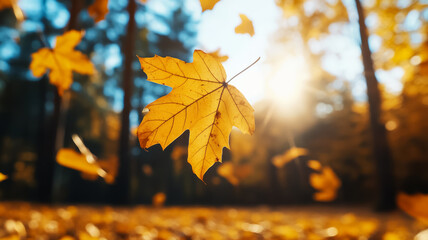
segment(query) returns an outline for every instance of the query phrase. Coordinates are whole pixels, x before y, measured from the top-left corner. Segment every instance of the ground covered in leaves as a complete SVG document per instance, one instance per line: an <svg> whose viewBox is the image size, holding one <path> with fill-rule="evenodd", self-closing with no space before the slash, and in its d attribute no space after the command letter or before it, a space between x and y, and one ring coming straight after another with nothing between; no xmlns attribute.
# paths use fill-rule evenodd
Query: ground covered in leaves
<svg viewBox="0 0 428 240"><path fill-rule="evenodd" d="M426 226L399 212L376 214L365 208L321 207L308 206L272 208L265 207L247 208L221 207L169 207L157 208L147 207L115 208L107 206L51 206L23 203L0 203L0 239L60 239L64 240L81 239L87 240L96 239L356 239L360 240L369 239L384 239L388 240L403 239L427 239Z"/></svg>

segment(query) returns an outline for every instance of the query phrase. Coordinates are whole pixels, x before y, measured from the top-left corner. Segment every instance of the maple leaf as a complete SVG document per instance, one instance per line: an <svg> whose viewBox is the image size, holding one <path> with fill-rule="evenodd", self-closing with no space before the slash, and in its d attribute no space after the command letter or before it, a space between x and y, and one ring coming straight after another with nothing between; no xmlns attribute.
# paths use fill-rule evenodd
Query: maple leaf
<svg viewBox="0 0 428 240"><path fill-rule="evenodd" d="M254 34L254 28L251 20L249 20L247 16L243 14L240 14L241 22L241 24L236 27L235 28L235 33L241 34L245 34L247 33L251 36L255 35Z"/></svg>
<svg viewBox="0 0 428 240"><path fill-rule="evenodd" d="M43 48L32 54L32 61L30 65L30 68L34 76L41 77L48 69L50 70L49 75L50 83L56 86L60 95L71 86L73 80L72 75L72 71L82 74L93 74L95 71L94 66L84 54L78 51L74 50L74 48L80 41L84 33L75 30L71 30L56 38L56 44L53 49L47 48Z"/></svg>
<svg viewBox="0 0 428 240"><path fill-rule="evenodd" d="M108 7L108 0L95 0L93 4L88 8L88 12L91 17L93 17L96 23L100 21L105 19L106 14L109 12Z"/></svg>
<svg viewBox="0 0 428 240"><path fill-rule="evenodd" d="M104 176L107 174L106 173L97 163L88 161L86 156L77 152L72 149L61 148L58 152L56 157L57 163L63 166L76 170L80 171L87 174Z"/></svg>
<svg viewBox="0 0 428 240"><path fill-rule="evenodd" d="M410 195L403 193L399 193L397 197L397 203L398 207L408 214L422 222L428 225L428 194L418 194Z"/></svg>
<svg viewBox="0 0 428 240"><path fill-rule="evenodd" d="M214 7L220 0L200 0L200 3L202 8L202 12L204 12L204 11L213 9Z"/></svg>
<svg viewBox="0 0 428 240"><path fill-rule="evenodd" d="M187 63L176 58L156 56L149 58L139 58L143 70L147 75L149 81L172 87L172 91L167 95L158 99L147 106L148 111L138 129L138 135L141 147L145 149L158 143L164 149L185 131L190 130L188 153L188 161L192 166L193 172L202 180L205 173L215 162L221 162L223 146L229 148L229 135L234 125L243 132L253 134L255 127L254 110L242 94L233 86L226 82L226 72L218 59L200 50L195 50L193 56L193 63Z"/></svg>

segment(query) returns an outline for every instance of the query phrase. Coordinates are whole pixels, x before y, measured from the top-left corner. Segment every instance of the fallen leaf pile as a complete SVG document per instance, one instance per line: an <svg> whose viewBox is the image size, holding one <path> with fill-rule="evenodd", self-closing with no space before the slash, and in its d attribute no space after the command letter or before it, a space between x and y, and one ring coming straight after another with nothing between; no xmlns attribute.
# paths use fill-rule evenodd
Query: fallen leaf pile
<svg viewBox="0 0 428 240"><path fill-rule="evenodd" d="M396 213L377 215L365 209L354 209L309 207L272 209L264 208L218 208L182 207L152 208L144 207L124 208L77 206L61 206L51 207L44 205L21 203L0 203L0 240L11 239L60 239L64 240L140 239L202 239L287 239L291 240L304 239L391 239L397 236L402 240L411 239L425 228L403 214Z"/></svg>
<svg viewBox="0 0 428 240"><path fill-rule="evenodd" d="M193 172L202 180L205 173L215 162L221 162L223 147L229 148L229 135L234 125L244 133L253 134L255 127L254 110L242 94L233 86L226 82L226 73L219 59L199 50L194 50L193 63L187 63L176 58L155 56L150 58L139 58L143 70L147 75L147 80L156 83L169 86L173 90L167 95L160 98L146 106L148 112L144 117L137 132L141 147L145 149L158 144L164 149L169 145L185 131L190 130L188 153L188 161L192 166Z"/></svg>

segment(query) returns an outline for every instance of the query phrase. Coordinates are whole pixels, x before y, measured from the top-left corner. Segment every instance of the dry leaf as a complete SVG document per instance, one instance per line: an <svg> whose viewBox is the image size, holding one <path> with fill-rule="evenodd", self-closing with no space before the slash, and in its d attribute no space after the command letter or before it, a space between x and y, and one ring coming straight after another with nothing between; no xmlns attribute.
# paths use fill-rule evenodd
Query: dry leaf
<svg viewBox="0 0 428 240"><path fill-rule="evenodd" d="M56 159L58 164L76 170L80 171L83 173L88 173L86 174L105 176L106 172L95 162L96 163L89 163L87 160L86 156L77 152L72 149L69 149L63 148L58 151Z"/></svg>
<svg viewBox="0 0 428 240"><path fill-rule="evenodd" d="M0 173L0 182L1 182L7 179L8 177L9 176L2 174L4 173Z"/></svg>
<svg viewBox="0 0 428 240"><path fill-rule="evenodd" d="M214 57L219 59L220 62L224 62L228 60L230 58L226 55L221 55L220 53L220 49L218 49L214 52L208 53L213 56L214 56Z"/></svg>
<svg viewBox="0 0 428 240"><path fill-rule="evenodd" d="M292 147L284 153L283 154L274 156L273 160L273 164L277 167L279 168L284 166L284 165L292 160L302 156L304 156L308 154L308 152L306 149L302 148Z"/></svg>
<svg viewBox="0 0 428 240"><path fill-rule="evenodd" d="M408 214L422 222L428 225L428 194L420 194L410 195L403 193L399 193L397 197L397 206Z"/></svg>
<svg viewBox="0 0 428 240"><path fill-rule="evenodd" d="M255 35L254 34L254 28L251 20L249 20L247 16L243 14L240 14L241 22L242 23L235 28L235 32L239 34L244 34L248 33L251 36Z"/></svg>
<svg viewBox="0 0 428 240"><path fill-rule="evenodd" d="M192 63L187 63L178 59L166 57L139 58L142 68L147 75L149 81L169 86L173 88L169 94L156 100L147 106L148 112L144 117L138 129L138 135L141 147L146 148L159 143L164 149L186 130L190 130L188 154L188 161L192 166L193 172L202 180L205 173L215 162L221 162L223 146L229 148L229 135L234 125L243 132L253 134L255 127L254 110L242 94L234 87L226 82L226 73L219 60L199 50L195 50Z"/></svg>
<svg viewBox="0 0 428 240"><path fill-rule="evenodd" d="M200 3L202 8L202 12L204 12L204 11L213 9L214 7L220 0L200 0Z"/></svg>
<svg viewBox="0 0 428 240"><path fill-rule="evenodd" d="M95 0L91 6L89 6L88 11L89 15L94 18L94 19L96 23L100 21L105 19L105 17L109 11L108 8L108 0Z"/></svg>
<svg viewBox="0 0 428 240"><path fill-rule="evenodd" d="M309 177L310 177L310 183L313 188L319 191L314 194L314 200L319 201L331 201L335 199L336 197L338 188L342 185L340 180L333 171L330 167L324 167L321 172L322 173L311 173Z"/></svg>
<svg viewBox="0 0 428 240"><path fill-rule="evenodd" d="M158 193L156 193L152 198L152 205L155 207L162 207L164 204L166 200L166 195L164 193L160 192Z"/></svg>
<svg viewBox="0 0 428 240"><path fill-rule="evenodd" d="M71 86L73 80L72 71L82 74L93 74L95 71L93 64L89 60L87 56L78 51L74 50L75 46L79 43L83 35L82 32L71 30L56 38L56 44L54 48L55 49L43 48L32 54L32 61L29 68L32 70L34 76L41 77L48 69L50 70L49 77L51 84L56 86L60 95Z"/></svg>

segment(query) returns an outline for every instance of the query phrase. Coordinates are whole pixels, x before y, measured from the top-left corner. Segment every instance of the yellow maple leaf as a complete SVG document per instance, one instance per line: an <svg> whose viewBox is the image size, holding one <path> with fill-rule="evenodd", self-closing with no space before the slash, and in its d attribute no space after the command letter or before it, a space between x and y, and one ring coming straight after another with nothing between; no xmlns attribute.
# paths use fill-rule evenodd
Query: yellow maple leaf
<svg viewBox="0 0 428 240"><path fill-rule="evenodd" d="M200 3L202 8L202 12L204 12L204 11L213 9L214 7L220 0L200 0Z"/></svg>
<svg viewBox="0 0 428 240"><path fill-rule="evenodd" d="M73 80L72 75L72 71L82 74L93 74L95 70L93 65L85 55L78 51L74 50L75 46L79 43L84 33L75 30L71 30L56 38L56 43L54 49L47 48L43 48L32 54L32 61L30 65L30 68L34 76L41 77L49 68L49 77L51 84L56 86L60 95L71 86Z"/></svg>
<svg viewBox="0 0 428 240"><path fill-rule="evenodd" d="M106 175L106 172L95 162L89 162L84 154L80 154L72 149L61 148L58 152L56 157L57 163L63 166L76 170L80 171L80 172L92 175L98 175L102 176L102 177Z"/></svg>
<svg viewBox="0 0 428 240"><path fill-rule="evenodd" d="M273 160L273 164L277 167L279 168L283 166L292 160L297 158L308 154L308 153L307 149L303 148L291 147L293 148L291 148L283 153L284 154L274 156Z"/></svg>
<svg viewBox="0 0 428 240"><path fill-rule="evenodd" d="M254 29L253 24L251 20L249 20L247 16L243 14L240 14L241 22L241 24L236 27L235 28L235 32L239 34L244 34L248 33L251 36L255 35L254 34Z"/></svg>
<svg viewBox="0 0 428 240"><path fill-rule="evenodd" d="M411 216L428 225L428 194L418 194L410 195L403 193L399 193L397 197L397 203L398 207Z"/></svg>
<svg viewBox="0 0 428 240"><path fill-rule="evenodd" d="M9 177L8 176L3 174L4 173L0 173L0 182L5 180Z"/></svg>
<svg viewBox="0 0 428 240"><path fill-rule="evenodd" d="M323 167L323 168L320 173L311 173L309 177L310 177L310 182L311 186L317 190L319 191L314 194L314 200L319 201L331 201L335 199L337 195L337 191L340 186L341 186L341 182L334 172L330 167Z"/></svg>
<svg viewBox="0 0 428 240"><path fill-rule="evenodd" d="M145 149L158 143L164 149L185 131L190 130L188 153L188 161L192 166L193 172L202 180L205 173L215 162L221 162L223 146L229 148L229 135L234 125L243 132L253 134L255 127L254 110L242 94L233 86L226 82L226 72L218 59L200 50L194 50L193 63L187 63L178 59L166 57L139 58L143 70L147 75L149 81L172 87L172 91L167 95L158 99L147 106L148 111L138 129L138 135L141 147Z"/></svg>
<svg viewBox="0 0 428 240"><path fill-rule="evenodd" d="M106 14L109 12L108 7L108 0L95 0L91 6L89 6L88 11L89 15L94 18L95 22L98 22L105 19Z"/></svg>

